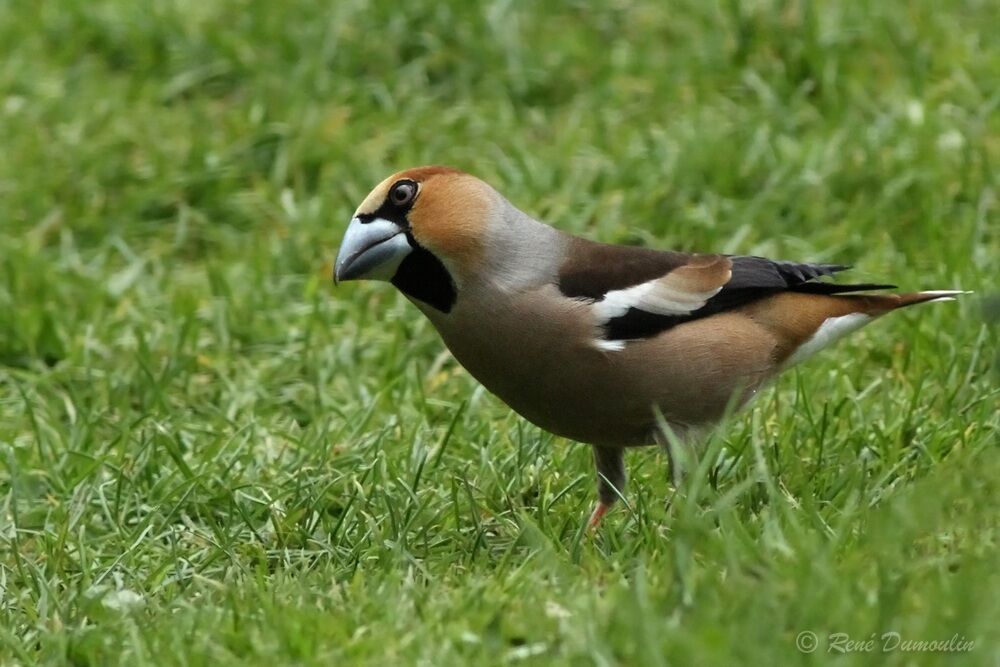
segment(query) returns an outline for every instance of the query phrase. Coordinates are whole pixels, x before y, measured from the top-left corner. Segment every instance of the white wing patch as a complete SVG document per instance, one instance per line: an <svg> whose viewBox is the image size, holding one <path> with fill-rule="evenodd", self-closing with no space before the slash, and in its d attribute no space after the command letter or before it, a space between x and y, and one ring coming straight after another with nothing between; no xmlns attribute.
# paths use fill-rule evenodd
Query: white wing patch
<svg viewBox="0 0 1000 667"><path fill-rule="evenodd" d="M871 316L861 313L852 313L850 314L826 319L811 337L798 347L788 359L786 365L792 365L804 360L843 337L862 327L873 319Z"/></svg>
<svg viewBox="0 0 1000 667"><path fill-rule="evenodd" d="M722 289L721 285L708 291L694 292L678 289L669 276L624 289L609 291L601 301L594 304L594 315L601 325L610 320L624 315L631 308L659 315L685 315L701 308Z"/></svg>
<svg viewBox="0 0 1000 667"><path fill-rule="evenodd" d="M617 352L625 349L626 341L624 340L613 340L597 339L593 341L596 348L606 352Z"/></svg>
<svg viewBox="0 0 1000 667"><path fill-rule="evenodd" d="M610 321L626 315L631 308L655 315L668 316L681 316L690 314L704 307L711 298L718 294L732 276L732 263L729 258L718 255L694 256L689 263L655 279L626 288L608 291L601 300L591 305L597 333L595 344L597 348L606 351L624 350L627 340L604 340L604 329Z"/></svg>

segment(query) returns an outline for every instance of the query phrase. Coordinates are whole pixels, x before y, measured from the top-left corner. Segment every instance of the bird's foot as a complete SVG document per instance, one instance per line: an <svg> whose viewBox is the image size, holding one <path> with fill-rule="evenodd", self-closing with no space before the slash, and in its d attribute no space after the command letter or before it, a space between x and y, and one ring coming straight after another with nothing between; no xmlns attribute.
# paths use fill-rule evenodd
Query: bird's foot
<svg viewBox="0 0 1000 667"><path fill-rule="evenodd" d="M603 517L609 510L611 506L602 502L599 502L590 516L588 523L588 529L595 530L599 525Z"/></svg>

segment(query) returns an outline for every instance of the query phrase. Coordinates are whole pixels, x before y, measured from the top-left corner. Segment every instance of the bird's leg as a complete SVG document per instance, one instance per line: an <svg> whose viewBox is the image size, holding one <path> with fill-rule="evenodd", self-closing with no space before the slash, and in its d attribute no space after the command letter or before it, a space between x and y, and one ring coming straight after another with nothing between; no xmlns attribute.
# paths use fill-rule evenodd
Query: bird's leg
<svg viewBox="0 0 1000 667"><path fill-rule="evenodd" d="M665 452L668 460L670 480L673 490L665 501L665 509L669 510L675 496L679 491L684 474L683 464L685 460L683 455L685 452L677 451L683 446L676 430L671 430L670 435L662 429L658 431L655 439Z"/></svg>
<svg viewBox="0 0 1000 667"><path fill-rule="evenodd" d="M662 428L655 432L655 440L663 449L667 456L669 468L670 480L676 492L679 487L683 478L683 456L684 452L678 451L683 433L678 433L675 428L670 428L670 435Z"/></svg>
<svg viewBox="0 0 1000 667"><path fill-rule="evenodd" d="M624 450L619 448L610 448L593 446L595 464L598 476L598 497L599 501L588 522L588 527L593 529L598 526L602 518L617 500L624 489L626 478L624 463Z"/></svg>
<svg viewBox="0 0 1000 667"><path fill-rule="evenodd" d="M661 444L667 456L669 469L670 480L675 490L679 488L683 475L678 454L675 450L675 444L668 439L664 439Z"/></svg>

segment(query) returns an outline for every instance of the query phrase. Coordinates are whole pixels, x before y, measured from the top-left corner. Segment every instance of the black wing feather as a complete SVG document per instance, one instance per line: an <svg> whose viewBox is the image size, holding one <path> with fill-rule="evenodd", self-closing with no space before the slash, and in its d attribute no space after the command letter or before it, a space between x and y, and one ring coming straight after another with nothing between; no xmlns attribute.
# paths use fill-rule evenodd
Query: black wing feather
<svg viewBox="0 0 1000 667"><path fill-rule="evenodd" d="M782 291L789 291L830 295L864 290L889 289L896 286L879 284L835 284L814 280L848 269L846 265L828 264L814 264L779 261L753 256L732 256L732 277L722 289L701 308L686 315L662 315L631 308L624 315L610 320L605 327L607 340L631 340L650 337L680 324L730 310Z"/></svg>

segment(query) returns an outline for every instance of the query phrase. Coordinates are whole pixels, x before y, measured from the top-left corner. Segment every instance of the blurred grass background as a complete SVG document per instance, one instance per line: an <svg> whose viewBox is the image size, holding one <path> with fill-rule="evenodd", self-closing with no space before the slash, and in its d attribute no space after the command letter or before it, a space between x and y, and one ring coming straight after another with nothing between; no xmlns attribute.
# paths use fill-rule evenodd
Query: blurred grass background
<svg viewBox="0 0 1000 667"><path fill-rule="evenodd" d="M1000 487L996 277L1000 272L996 166L1000 157L1000 5L992 1L730 2L315 2L65 0L58 3L0 2L0 651L0 662L15 664L294 664L367 663L776 664L830 661L827 635L896 632L914 641L968 637L976 647L963 655L887 653L889 663L1000 662L998 543ZM709 456L667 510L666 464L655 450L631 455L630 508L618 509L596 537L580 534L594 492L589 451L528 426L463 374L416 310L385 284L330 287L330 264L350 214L370 188L390 172L424 163L446 163L482 176L527 212L566 230L604 241L856 264L859 280L889 280L907 288L964 288L977 296L895 315L788 375L708 444ZM818 633L817 652L804 655L794 643L803 629ZM855 652L837 661L868 664L875 656Z"/></svg>

